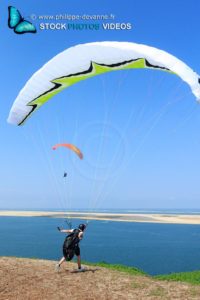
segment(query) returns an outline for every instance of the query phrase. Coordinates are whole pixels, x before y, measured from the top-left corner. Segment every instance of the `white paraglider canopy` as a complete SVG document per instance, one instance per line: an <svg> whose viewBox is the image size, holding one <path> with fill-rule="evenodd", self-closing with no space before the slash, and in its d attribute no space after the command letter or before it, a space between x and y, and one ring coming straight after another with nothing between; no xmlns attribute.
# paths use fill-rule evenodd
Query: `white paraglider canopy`
<svg viewBox="0 0 200 300"><path fill-rule="evenodd" d="M161 70L176 74L189 85L195 97L200 101L200 82L199 75L183 62L174 56L162 50L152 47L140 44L125 42L95 42L93 43L81 44L67 49L56 56L49 61L30 78L20 92L13 104L8 118L8 122L17 125L23 124L26 119L31 116L33 112L41 106L52 97L64 89L82 80L110 71L137 68L148 68Z"/></svg>

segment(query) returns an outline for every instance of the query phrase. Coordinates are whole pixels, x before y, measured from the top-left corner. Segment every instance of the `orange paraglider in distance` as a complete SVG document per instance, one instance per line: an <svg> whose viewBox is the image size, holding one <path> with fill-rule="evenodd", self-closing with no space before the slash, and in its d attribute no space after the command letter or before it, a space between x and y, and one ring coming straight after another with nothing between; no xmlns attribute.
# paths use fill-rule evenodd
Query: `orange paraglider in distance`
<svg viewBox="0 0 200 300"><path fill-rule="evenodd" d="M65 147L70 149L76 153L79 157L81 159L83 159L83 155L81 151L75 146L71 144L63 143L59 143L61 144L57 144L52 147L53 150L55 150L60 147Z"/></svg>

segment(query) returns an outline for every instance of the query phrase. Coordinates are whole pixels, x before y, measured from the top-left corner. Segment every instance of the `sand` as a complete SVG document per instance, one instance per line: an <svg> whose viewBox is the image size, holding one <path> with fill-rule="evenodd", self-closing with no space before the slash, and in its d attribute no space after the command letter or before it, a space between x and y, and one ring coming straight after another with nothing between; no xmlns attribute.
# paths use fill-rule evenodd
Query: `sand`
<svg viewBox="0 0 200 300"><path fill-rule="evenodd" d="M68 215L70 215L70 218L75 218L89 220L98 220L113 221L136 222L157 223L180 224L200 224L200 215L186 215L180 214L182 215L166 214L131 214L109 213L96 213L74 212L68 212ZM18 211L0 210L0 217L4 216L27 217L46 217L63 218L67 216L64 212L46 211Z"/></svg>

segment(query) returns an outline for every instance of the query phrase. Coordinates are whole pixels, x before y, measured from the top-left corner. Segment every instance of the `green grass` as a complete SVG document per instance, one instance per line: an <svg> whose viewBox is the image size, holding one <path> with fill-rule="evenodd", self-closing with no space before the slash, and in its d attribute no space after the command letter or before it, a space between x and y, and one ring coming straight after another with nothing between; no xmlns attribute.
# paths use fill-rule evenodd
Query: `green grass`
<svg viewBox="0 0 200 300"><path fill-rule="evenodd" d="M156 279L162 280L173 281L186 282L195 285L200 285L200 271L191 271L193 272L188 272L174 273L166 275L159 275L153 277Z"/></svg>
<svg viewBox="0 0 200 300"><path fill-rule="evenodd" d="M187 272L177 273L173 273L165 275L161 275L151 276L143 271L139 269L134 267L130 267L122 265L116 264L111 264L104 262L94 263L86 262L82 262L88 265L95 266L103 267L112 270L114 270L126 273L132 275L143 275L151 277L153 279L164 280L169 281L184 282L189 283L195 285L200 285L200 271Z"/></svg>
<svg viewBox="0 0 200 300"><path fill-rule="evenodd" d="M133 267L126 266L118 264L111 264L104 262L95 263L85 262L85 261L81 263L88 265L93 266L103 267L112 270L114 270L126 273L133 275L144 275L149 276L148 274L141 270L137 268Z"/></svg>

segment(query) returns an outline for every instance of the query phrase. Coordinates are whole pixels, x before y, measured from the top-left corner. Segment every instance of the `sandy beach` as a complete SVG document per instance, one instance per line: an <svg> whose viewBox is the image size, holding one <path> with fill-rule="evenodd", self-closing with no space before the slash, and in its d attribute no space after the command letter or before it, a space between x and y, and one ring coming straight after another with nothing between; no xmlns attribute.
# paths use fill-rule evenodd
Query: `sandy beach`
<svg viewBox="0 0 200 300"><path fill-rule="evenodd" d="M68 212L68 214L63 212L47 211L18 211L0 210L0 217L6 216L19 217L43 217L62 218L66 218L68 215L71 218L83 219L88 220L98 220L113 221L134 222L157 223L181 224L200 224L200 215L182 215L184 214L179 215L169 214L131 214L109 213L95 213L87 212L89 213L83 212Z"/></svg>

